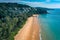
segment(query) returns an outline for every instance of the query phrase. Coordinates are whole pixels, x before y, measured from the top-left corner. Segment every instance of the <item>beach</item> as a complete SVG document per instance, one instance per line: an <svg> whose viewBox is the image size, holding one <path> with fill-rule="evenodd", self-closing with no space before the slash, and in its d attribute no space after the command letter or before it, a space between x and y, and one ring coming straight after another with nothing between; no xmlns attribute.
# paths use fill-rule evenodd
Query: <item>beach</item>
<svg viewBox="0 0 60 40"><path fill-rule="evenodd" d="M22 29L20 29L14 38L14 40L40 40L39 34L40 34L39 30L40 32L38 20L38 15L34 15L30 17L29 17L26 22Z"/></svg>

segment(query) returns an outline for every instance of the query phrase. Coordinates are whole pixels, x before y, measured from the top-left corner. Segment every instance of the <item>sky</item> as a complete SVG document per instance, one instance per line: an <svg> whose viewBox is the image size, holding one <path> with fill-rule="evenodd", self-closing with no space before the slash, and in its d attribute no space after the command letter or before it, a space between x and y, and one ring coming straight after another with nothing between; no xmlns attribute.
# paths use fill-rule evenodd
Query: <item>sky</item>
<svg viewBox="0 0 60 40"><path fill-rule="evenodd" d="M35 2L59 2L60 0L0 0L0 2L13 2L11 1L15 2L24 1Z"/></svg>
<svg viewBox="0 0 60 40"><path fill-rule="evenodd" d="M28 5L34 7L39 7L52 8L60 8L60 0L0 0L0 2L15 2Z"/></svg>
<svg viewBox="0 0 60 40"><path fill-rule="evenodd" d="M57 2L60 1L60 0L23 0L25 1L29 1L33 2L31 1L38 2L43 2L41 1L46 2L51 2L49 1L53 2Z"/></svg>

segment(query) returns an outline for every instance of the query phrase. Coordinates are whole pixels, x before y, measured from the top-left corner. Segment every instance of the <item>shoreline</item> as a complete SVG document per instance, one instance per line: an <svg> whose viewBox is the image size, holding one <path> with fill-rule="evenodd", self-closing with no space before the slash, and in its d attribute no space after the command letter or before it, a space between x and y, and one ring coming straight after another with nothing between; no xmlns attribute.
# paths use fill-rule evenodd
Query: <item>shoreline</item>
<svg viewBox="0 0 60 40"><path fill-rule="evenodd" d="M22 29L20 29L14 38L14 40L40 40L39 33L40 35L39 30L40 32L39 28L38 17L38 15L33 15L33 16L28 18L25 24Z"/></svg>

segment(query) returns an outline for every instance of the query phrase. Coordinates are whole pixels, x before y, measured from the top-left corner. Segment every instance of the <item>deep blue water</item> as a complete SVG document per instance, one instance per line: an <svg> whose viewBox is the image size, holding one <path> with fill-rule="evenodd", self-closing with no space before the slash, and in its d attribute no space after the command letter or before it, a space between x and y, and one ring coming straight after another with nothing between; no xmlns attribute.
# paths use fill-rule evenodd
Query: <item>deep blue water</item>
<svg viewBox="0 0 60 40"><path fill-rule="evenodd" d="M42 40L60 40L60 8L59 10L57 9L55 10L51 10L47 11L50 13L48 14L43 14L39 15L39 21L41 28L41 30Z"/></svg>

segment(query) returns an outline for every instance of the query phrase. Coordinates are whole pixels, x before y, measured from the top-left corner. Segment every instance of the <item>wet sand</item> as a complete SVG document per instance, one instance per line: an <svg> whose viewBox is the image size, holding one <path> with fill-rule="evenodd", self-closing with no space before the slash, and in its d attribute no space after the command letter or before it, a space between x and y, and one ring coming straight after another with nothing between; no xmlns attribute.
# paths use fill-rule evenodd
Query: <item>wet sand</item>
<svg viewBox="0 0 60 40"><path fill-rule="evenodd" d="M33 15L33 16L28 18L25 25L24 25L22 29L19 30L18 34L16 34L16 37L15 35L14 40L40 40L39 33L40 35L39 31L39 27L38 18L37 19L38 15Z"/></svg>

